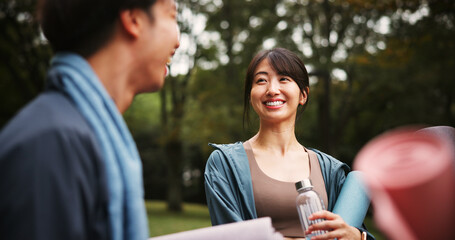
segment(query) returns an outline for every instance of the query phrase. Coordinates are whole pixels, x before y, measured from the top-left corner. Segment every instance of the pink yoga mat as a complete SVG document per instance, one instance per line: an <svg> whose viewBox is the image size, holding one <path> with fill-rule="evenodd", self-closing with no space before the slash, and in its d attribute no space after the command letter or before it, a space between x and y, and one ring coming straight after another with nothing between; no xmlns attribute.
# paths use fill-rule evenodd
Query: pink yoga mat
<svg viewBox="0 0 455 240"><path fill-rule="evenodd" d="M359 153L354 162L354 169L364 172L366 184L370 191L376 224L390 239L403 240L426 239L455 239L455 180L453 143L444 138L407 129L408 130L396 130L382 135L369 142Z"/></svg>

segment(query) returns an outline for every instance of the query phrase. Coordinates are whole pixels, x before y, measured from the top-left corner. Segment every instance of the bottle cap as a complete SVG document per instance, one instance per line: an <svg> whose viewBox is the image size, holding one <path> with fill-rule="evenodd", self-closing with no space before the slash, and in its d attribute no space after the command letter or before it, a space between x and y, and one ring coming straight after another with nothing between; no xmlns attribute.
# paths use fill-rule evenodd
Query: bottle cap
<svg viewBox="0 0 455 240"><path fill-rule="evenodd" d="M295 186L297 191L303 188L306 188L313 187L313 186L310 179L304 179L300 181L295 183Z"/></svg>

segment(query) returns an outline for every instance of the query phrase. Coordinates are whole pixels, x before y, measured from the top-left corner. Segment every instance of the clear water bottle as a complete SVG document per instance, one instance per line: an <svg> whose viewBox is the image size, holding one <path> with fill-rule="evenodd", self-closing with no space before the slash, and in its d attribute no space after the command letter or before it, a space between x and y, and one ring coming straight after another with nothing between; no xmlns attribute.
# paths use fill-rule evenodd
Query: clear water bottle
<svg viewBox="0 0 455 240"><path fill-rule="evenodd" d="M308 227L315 223L323 221L323 219L318 219L310 221L308 218L311 214L325 209L322 199L319 196L313 189L313 186L310 179L305 179L295 183L295 187L299 194L296 199L296 205L300 220L302 228L304 232L308 229ZM314 231L310 234L305 236L309 239L313 236L320 235L325 233L328 231Z"/></svg>

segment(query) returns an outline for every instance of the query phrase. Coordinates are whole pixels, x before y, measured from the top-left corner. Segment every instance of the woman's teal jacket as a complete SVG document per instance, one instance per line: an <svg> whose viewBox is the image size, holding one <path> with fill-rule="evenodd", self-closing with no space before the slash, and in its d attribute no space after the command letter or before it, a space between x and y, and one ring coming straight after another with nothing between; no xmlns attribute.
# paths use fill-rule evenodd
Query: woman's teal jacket
<svg viewBox="0 0 455 240"><path fill-rule="evenodd" d="M250 171L248 159L242 142L238 142L231 144L210 144L215 149L210 156L207 162L204 175L205 179L205 187L207 202L210 213L212 224L216 225L252 219L256 219L257 215L255 205ZM350 169L348 165L326 154L315 149L310 149L317 154L326 188L328 200L328 210L332 211L343 184ZM375 239L369 233L369 238ZM360 230L365 231L361 227Z"/></svg>

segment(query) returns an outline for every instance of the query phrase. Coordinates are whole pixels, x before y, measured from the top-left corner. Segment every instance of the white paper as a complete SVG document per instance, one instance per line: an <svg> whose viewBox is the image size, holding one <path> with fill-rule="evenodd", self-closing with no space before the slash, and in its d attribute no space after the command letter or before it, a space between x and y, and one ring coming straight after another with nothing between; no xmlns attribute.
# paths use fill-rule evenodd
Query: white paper
<svg viewBox="0 0 455 240"><path fill-rule="evenodd" d="M273 228L270 216L257 219L221 225L193 230L151 238L148 240L214 240L212 239L221 240L282 240L283 236Z"/></svg>

